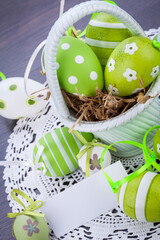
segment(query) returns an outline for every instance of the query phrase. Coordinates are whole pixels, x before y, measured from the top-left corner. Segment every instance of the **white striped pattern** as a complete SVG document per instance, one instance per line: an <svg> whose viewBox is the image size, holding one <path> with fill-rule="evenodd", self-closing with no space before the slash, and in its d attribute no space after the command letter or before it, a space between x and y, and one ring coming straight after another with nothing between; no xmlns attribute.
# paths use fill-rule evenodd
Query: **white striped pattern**
<svg viewBox="0 0 160 240"><path fill-rule="evenodd" d="M50 166L50 162L49 162L47 157L46 156L44 152L43 153L43 158L41 154L41 157L42 159L49 171L51 175L52 176L56 176L56 175L51 165ZM42 146L38 143L37 146L38 149Z"/></svg>
<svg viewBox="0 0 160 240"><path fill-rule="evenodd" d="M145 212L145 208L146 198L148 191L150 185L153 179L157 174L152 172L147 172L143 177L141 180L137 193L135 204L135 214L138 221L142 221L142 222L146 221Z"/></svg>
<svg viewBox="0 0 160 240"><path fill-rule="evenodd" d="M73 152L72 151L72 150L69 145L67 139L66 139L64 134L63 133L62 129L60 127L60 131L63 137L65 142L68 147L68 148L72 155L75 160L77 161L77 160Z"/></svg>
<svg viewBox="0 0 160 240"><path fill-rule="evenodd" d="M107 28L118 29L126 29L127 27L122 23L112 23L102 22L94 20L91 20L89 23L89 25L97 27Z"/></svg>
<svg viewBox="0 0 160 240"><path fill-rule="evenodd" d="M75 169L71 161L70 160L70 159L67 154L60 141L59 140L59 139L54 131L52 131L51 134L55 142L63 157L64 158L67 165L71 172Z"/></svg>
<svg viewBox="0 0 160 240"><path fill-rule="evenodd" d="M58 167L61 172L63 176L65 175L62 170L61 167L60 167L58 162L51 149L44 135L44 140L50 152L58 166ZM48 162L49 162L47 158L47 156L45 160ZM44 155L45 155L45 154L44 153Z"/></svg>
<svg viewBox="0 0 160 240"><path fill-rule="evenodd" d="M123 212L124 212L123 201L124 201L124 197L126 189L128 182L127 182L123 184L120 190L119 199L119 205Z"/></svg>
<svg viewBox="0 0 160 240"><path fill-rule="evenodd" d="M102 41L89 38L86 37L85 40L86 38L86 43L91 46L105 48L114 48L121 42L116 42Z"/></svg>

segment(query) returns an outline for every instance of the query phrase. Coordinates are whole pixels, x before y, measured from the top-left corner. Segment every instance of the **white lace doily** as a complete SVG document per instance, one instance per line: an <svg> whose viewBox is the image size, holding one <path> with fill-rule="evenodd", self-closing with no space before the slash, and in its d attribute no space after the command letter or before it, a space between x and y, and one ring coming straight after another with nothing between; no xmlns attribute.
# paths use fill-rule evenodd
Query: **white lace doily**
<svg viewBox="0 0 160 240"><path fill-rule="evenodd" d="M134 240L160 239L160 223L141 223L133 220L128 217L118 207L102 215L58 239L72 240L70 239L81 240L99 240L136 239ZM40 196L41 200L47 199L82 180L83 176L80 170L78 170L71 174L63 178L51 178L39 176L29 167L19 166L7 166L4 170L4 177L6 190L8 200L13 212L21 210L19 205L11 198L10 193L14 187L23 191L35 200ZM54 106L49 103L46 108L39 114L31 118L20 119L14 129L8 141L9 144L7 150L6 161L12 161L16 160L23 161L29 156L33 149L36 140L38 140L42 135L51 130L62 126L62 124L55 115ZM141 155L131 158L120 158L112 157L113 162L114 162L120 159L127 172L130 173L136 170L144 163L143 156ZM158 31L157 29L151 29L145 33L152 39ZM50 231L50 240L57 240L51 228Z"/></svg>

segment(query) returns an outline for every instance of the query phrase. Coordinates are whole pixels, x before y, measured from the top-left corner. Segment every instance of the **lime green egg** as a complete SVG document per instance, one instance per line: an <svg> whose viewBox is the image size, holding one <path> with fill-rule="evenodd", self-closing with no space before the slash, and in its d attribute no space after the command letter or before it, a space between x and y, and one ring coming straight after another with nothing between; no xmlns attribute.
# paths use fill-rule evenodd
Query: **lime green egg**
<svg viewBox="0 0 160 240"><path fill-rule="evenodd" d="M29 239L36 240L49 240L49 228L44 218L44 217L31 216L23 215L19 215L21 216L17 216L13 224L13 232L17 240L31 240Z"/></svg>
<svg viewBox="0 0 160 240"><path fill-rule="evenodd" d="M87 27L86 32L86 42L95 53L99 59L101 64L101 65L105 67L107 61L110 55L116 46L122 41L127 38L132 36L132 33L128 30L126 26L117 19L110 15L106 13L100 12L95 15L90 21Z"/></svg>
<svg viewBox="0 0 160 240"><path fill-rule="evenodd" d="M143 87L140 83L140 79L142 79L145 88L157 77L160 69L160 50L154 47L151 40L145 37L139 36L134 36L136 37L131 37L125 40L118 45L112 53L109 58L105 68L105 87L107 91L112 91L113 95L124 96L128 96L138 92Z"/></svg>
<svg viewBox="0 0 160 240"><path fill-rule="evenodd" d="M156 173L152 172L144 172L131 180L127 183L123 184L118 190L117 195L118 202L120 207L126 215L132 218L141 222L159 222L160 220L160 175Z"/></svg>
<svg viewBox="0 0 160 240"><path fill-rule="evenodd" d="M99 61L97 57L93 51L85 43L80 40L73 37L66 36L61 38L60 42L58 47L56 60L57 72L59 83L62 89L72 94L77 94L76 89L78 90L79 94L87 96L96 96L96 86L102 91L104 85L103 72Z"/></svg>
<svg viewBox="0 0 160 240"><path fill-rule="evenodd" d="M160 129L158 129L155 134L153 141L153 145L154 151L158 159L160 160Z"/></svg>

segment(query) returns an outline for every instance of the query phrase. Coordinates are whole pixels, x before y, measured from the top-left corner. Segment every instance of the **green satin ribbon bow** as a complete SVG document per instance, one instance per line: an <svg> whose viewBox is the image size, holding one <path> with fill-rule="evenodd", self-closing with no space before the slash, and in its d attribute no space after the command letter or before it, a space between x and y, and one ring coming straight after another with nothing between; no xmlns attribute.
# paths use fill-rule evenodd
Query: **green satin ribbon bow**
<svg viewBox="0 0 160 240"><path fill-rule="evenodd" d="M68 31L68 36L72 36L72 31L73 25L68 29L67 33ZM86 33L86 27L83 32L78 35L77 38L79 38L85 35ZM112 4L118 6L114 1L104 0L102 1L104 1ZM94 13L91 18L90 20L94 18L98 13Z"/></svg>
<svg viewBox="0 0 160 240"><path fill-rule="evenodd" d="M9 218L14 218L21 215L27 215L31 216L44 217L44 214L43 213L33 212L38 209L43 206L43 201L40 200L34 201L27 195L23 192L17 189L13 189L11 193L12 198L21 205L24 209L23 211L15 213L8 213L7 216ZM21 200L15 195L17 194L21 196L29 202L31 204L27 207L25 207L25 206Z"/></svg>
<svg viewBox="0 0 160 240"><path fill-rule="evenodd" d="M76 156L78 160L79 159L87 152L86 163L86 177L89 177L89 165L91 156L92 148L95 146L97 146L105 148L108 146L105 144L100 143L100 140L98 139L94 139L90 142L86 142L88 141L78 132L79 131L73 130L74 135L86 146L83 150L79 152L80 153ZM110 147L111 150L116 151L116 149L112 147Z"/></svg>
<svg viewBox="0 0 160 240"><path fill-rule="evenodd" d="M145 134L143 139L143 143L141 144L137 142L133 141L120 141L110 145L103 151L101 157L100 162L102 170L107 180L111 187L113 192L116 193L119 187L123 184L131 180L142 173L143 172L148 169L149 171L153 171L152 166L157 170L160 172L160 166L155 162L156 158L156 154L150 149L146 146L146 140L148 135L152 130L160 128L160 124L149 129ZM118 181L114 182L104 170L103 167L103 158L107 150L109 150L113 145L123 143L132 145L138 147L142 149L145 161L145 164L136 171L124 178Z"/></svg>

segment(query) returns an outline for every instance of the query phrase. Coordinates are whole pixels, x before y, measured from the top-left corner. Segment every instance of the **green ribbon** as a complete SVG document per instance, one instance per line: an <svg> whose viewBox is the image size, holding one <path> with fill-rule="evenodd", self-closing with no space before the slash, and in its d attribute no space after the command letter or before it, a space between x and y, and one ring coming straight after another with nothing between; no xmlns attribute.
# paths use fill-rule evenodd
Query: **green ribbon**
<svg viewBox="0 0 160 240"><path fill-rule="evenodd" d="M90 142L87 141L78 131L74 130L72 131L75 136L86 146L83 150L78 153L76 157L78 158L76 159L80 159L87 151L86 164L86 177L89 177L89 168L90 160L93 146L97 146L105 148L109 146L108 145L100 143L100 140L98 139L94 139ZM116 149L112 147L109 148L113 151L116 151Z"/></svg>
<svg viewBox="0 0 160 240"><path fill-rule="evenodd" d="M21 215L27 215L31 216L44 217L44 214L43 213L33 212L38 209L43 206L43 201L40 200L34 201L27 195L23 192L17 189L13 189L11 193L12 198L21 205L24 209L23 211L15 213L8 213L7 216L9 218L14 218ZM21 200L15 195L17 194L21 196L29 202L31 204L27 207L25 207L25 206Z"/></svg>
<svg viewBox="0 0 160 240"><path fill-rule="evenodd" d="M100 161L101 167L104 174L107 180L111 187L113 192L116 193L119 187L123 184L131 180L139 175L146 170L153 171L151 166L152 166L157 170L160 172L160 166L155 162L156 158L156 154L150 149L146 146L146 140L149 133L150 132L155 129L160 128L160 124L149 129L145 134L143 139L143 143L141 144L137 142L133 141L120 141L112 144L107 147L102 153ZM104 170L103 167L103 158L107 150L109 150L113 145L123 143L132 145L138 147L142 149L145 161L145 164L136 171L124 178L118 181L114 182Z"/></svg>
<svg viewBox="0 0 160 240"><path fill-rule="evenodd" d="M83 32L78 35L77 38L79 38L85 35L86 33L86 31L87 27L86 27ZM68 36L72 36L72 32L73 24L68 30ZM102 1L104 1L112 4L118 6L114 1L104 0ZM94 13L91 17L91 19L90 20L94 18L98 13Z"/></svg>
<svg viewBox="0 0 160 240"><path fill-rule="evenodd" d="M0 77L3 81L4 80L6 79L5 75L1 72L0 73Z"/></svg>
<svg viewBox="0 0 160 240"><path fill-rule="evenodd" d="M159 49L160 48L160 44L157 40L153 40L152 43L154 47Z"/></svg>

